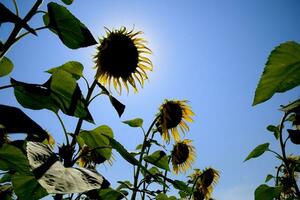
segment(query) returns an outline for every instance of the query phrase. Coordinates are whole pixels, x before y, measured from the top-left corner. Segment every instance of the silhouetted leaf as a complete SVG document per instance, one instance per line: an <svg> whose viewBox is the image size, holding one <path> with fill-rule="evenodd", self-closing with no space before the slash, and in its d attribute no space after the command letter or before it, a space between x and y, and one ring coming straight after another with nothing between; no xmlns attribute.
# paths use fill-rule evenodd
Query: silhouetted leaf
<svg viewBox="0 0 300 200"><path fill-rule="evenodd" d="M273 133L276 139L278 139L280 134L279 127L273 125L269 125L267 128L267 130Z"/></svg>
<svg viewBox="0 0 300 200"><path fill-rule="evenodd" d="M125 105L123 104L114 97L110 95L109 94L109 98L111 103L115 109L118 113L119 117L121 117L125 109Z"/></svg>
<svg viewBox="0 0 300 200"><path fill-rule="evenodd" d="M99 193L99 198L105 200L103 199L116 200L120 200L124 198L124 197L128 195L128 192L123 190L120 191L114 190L112 188L109 188L105 189L101 189Z"/></svg>
<svg viewBox="0 0 300 200"><path fill-rule="evenodd" d="M62 2L68 5L71 5L73 2L73 0L62 0Z"/></svg>
<svg viewBox="0 0 300 200"><path fill-rule="evenodd" d="M2 57L4 58L0 59L0 77L2 77L8 75L13 70L13 66L14 67L12 62L6 57Z"/></svg>
<svg viewBox="0 0 300 200"><path fill-rule="evenodd" d="M24 21L19 17L12 12L1 3L0 4L0 11L1 15L0 16L0 27L2 23L4 23L8 22L20 25L24 28L31 33L35 35L37 35L34 29L33 29Z"/></svg>
<svg viewBox="0 0 300 200"><path fill-rule="evenodd" d="M169 171L170 170L168 162L168 157L164 151L163 151L157 150L159 151L156 151L150 155L149 156L145 156L144 159L146 161L158 167Z"/></svg>
<svg viewBox="0 0 300 200"><path fill-rule="evenodd" d="M286 42L281 44L272 51L269 57L258 85L256 89L254 98L253 105L256 105L265 101L269 99L276 93L281 93L291 89L299 85L300 83L300 45L295 42Z"/></svg>
<svg viewBox="0 0 300 200"><path fill-rule="evenodd" d="M27 133L29 138L33 138L37 141L43 141L48 138L48 133L29 117L22 111L18 108L13 107L0 104L0 124L4 126L7 133Z"/></svg>
<svg viewBox="0 0 300 200"><path fill-rule="evenodd" d="M143 119L139 118L135 118L135 119L123 121L123 123L127 124L132 127L142 127L143 123Z"/></svg>
<svg viewBox="0 0 300 200"><path fill-rule="evenodd" d="M244 161L244 162L252 158L254 158L258 157L263 154L263 153L269 149L269 143L266 143L259 145L248 155Z"/></svg>
<svg viewBox="0 0 300 200"><path fill-rule="evenodd" d="M265 182L266 182L270 181L273 177L274 179L274 176L270 174L268 174L265 180Z"/></svg>
<svg viewBox="0 0 300 200"><path fill-rule="evenodd" d="M288 129L286 130L288 131L291 142L298 145L300 144L300 130L296 130Z"/></svg>
<svg viewBox="0 0 300 200"><path fill-rule="evenodd" d="M26 157L22 152L22 151L18 149L18 148L8 144L3 144L1 148L0 149L0 170L6 171L10 170L14 170L21 174L31 174L29 169L29 165Z"/></svg>
<svg viewBox="0 0 300 200"><path fill-rule="evenodd" d="M41 187L34 176L30 175L27 175L17 174L12 176L12 181L14 189L15 192L18 197L18 199L23 200L37 200L42 198L43 197L48 195L48 194L45 189Z"/></svg>
<svg viewBox="0 0 300 200"><path fill-rule="evenodd" d="M90 32L86 27L84 24L83 24L65 7L51 1L48 5L48 10L49 22L48 26L50 30L54 31L54 33L58 35L62 42L68 47L72 49L76 49L78 48L90 46L98 43L96 41ZM47 22L47 19L44 18L44 21Z"/></svg>
<svg viewBox="0 0 300 200"><path fill-rule="evenodd" d="M273 200L274 198L278 198L281 192L281 188L279 187L269 187L268 185L264 184L263 184L256 188L255 193L255 200Z"/></svg>
<svg viewBox="0 0 300 200"><path fill-rule="evenodd" d="M112 153L112 150L109 139L106 136L108 136L113 138L113 133L111 128L105 125L104 125L97 127L97 128L90 131L81 131L79 135L84 141L85 144L92 149L98 148L94 151L96 156L99 157L99 163L101 163L110 158ZM105 158L105 160L101 160L101 159ZM104 134L106 135L105 137Z"/></svg>
<svg viewBox="0 0 300 200"><path fill-rule="evenodd" d="M83 68L84 68L82 64L80 62L74 61L70 61L58 67L56 67L52 68L47 71L48 73L52 74L59 70L64 70L69 73L73 75L73 77L77 80L81 78L79 77L82 77Z"/></svg>

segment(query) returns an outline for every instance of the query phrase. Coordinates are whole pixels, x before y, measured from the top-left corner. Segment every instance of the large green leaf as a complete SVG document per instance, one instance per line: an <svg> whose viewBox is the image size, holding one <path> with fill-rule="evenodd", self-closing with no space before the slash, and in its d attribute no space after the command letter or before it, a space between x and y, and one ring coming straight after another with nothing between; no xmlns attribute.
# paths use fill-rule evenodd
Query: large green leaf
<svg viewBox="0 0 300 200"><path fill-rule="evenodd" d="M82 131L80 132L79 137L83 139L85 144L92 149L96 149L94 152L96 157L99 158L99 162L103 162L106 160L110 159L112 153L112 149L110 146L110 142L108 138L106 136L108 136L113 138L113 133L110 127L106 126L107 125L102 125L93 130L89 131ZM106 135L105 137L104 134Z"/></svg>
<svg viewBox="0 0 300 200"><path fill-rule="evenodd" d="M14 66L13 65L12 61L6 57L2 57L4 58L0 58L0 77L2 77L8 75L12 71Z"/></svg>
<svg viewBox="0 0 300 200"><path fill-rule="evenodd" d="M135 119L123 121L123 123L124 123L132 127L142 127L143 123L143 119L139 118L135 118Z"/></svg>
<svg viewBox="0 0 300 200"><path fill-rule="evenodd" d="M264 184L263 184L256 188L255 193L255 200L273 200L274 198L278 198L281 192L281 188L279 187L269 187L268 185Z"/></svg>
<svg viewBox="0 0 300 200"><path fill-rule="evenodd" d="M18 197L18 199L23 200L37 200L42 198L43 197L48 195L48 194L44 188L42 188L33 175L23 175L17 174L12 177L12 181L14 189L15 192Z"/></svg>
<svg viewBox="0 0 300 200"><path fill-rule="evenodd" d="M72 49L76 49L78 48L90 46L98 43L96 41L90 32L83 23L82 23L65 7L51 1L48 5L48 10L49 24L45 22L48 26L50 30L51 30L56 34L57 34L63 43L68 47Z"/></svg>
<svg viewBox="0 0 300 200"><path fill-rule="evenodd" d="M8 144L3 144L1 148L0 149L0 170L6 171L10 170L14 170L19 173L22 174L31 174L28 162L26 157L22 152L21 150L16 147L13 146Z"/></svg>
<svg viewBox="0 0 300 200"><path fill-rule="evenodd" d="M285 42L274 49L271 53L269 57L258 85L256 89L253 104L254 105L261 103L269 99L276 93L281 93L291 89L299 85L300 83L300 45L295 42Z"/></svg>
<svg viewBox="0 0 300 200"><path fill-rule="evenodd" d="M29 117L21 110L19 108L3 105L0 104L0 114L1 112L0 119L0 124L4 127L6 132L10 134L11 133L27 133L29 138L36 140L34 141L39 141L41 142L48 138L48 133L34 121Z"/></svg>
<svg viewBox="0 0 300 200"><path fill-rule="evenodd" d="M36 110L43 109L48 109L52 111L57 113L59 109L64 113L68 115L73 116L84 119L90 122L94 122L93 121L92 117L87 108L87 104L83 98L81 91L73 75L62 69L56 69L53 73L51 77L48 81L41 85L24 83L11 79L11 83L14 85L14 90L16 98L23 107L32 109Z"/></svg>
<svg viewBox="0 0 300 200"><path fill-rule="evenodd" d="M164 151L163 151L157 150L159 151L156 151L150 155L149 156L145 156L144 159L146 161L158 167L169 171L170 170L168 162L168 157Z"/></svg>
<svg viewBox="0 0 300 200"><path fill-rule="evenodd" d="M254 158L258 157L263 154L263 153L269 149L269 143L266 143L259 145L251 152L250 153L246 158L244 161L244 162L252 158Z"/></svg>
<svg viewBox="0 0 300 200"><path fill-rule="evenodd" d="M48 73L52 74L59 70L64 70L69 73L77 80L81 77L82 77L83 68L84 68L82 64L80 62L74 61L70 61L60 66L52 68L47 71Z"/></svg>

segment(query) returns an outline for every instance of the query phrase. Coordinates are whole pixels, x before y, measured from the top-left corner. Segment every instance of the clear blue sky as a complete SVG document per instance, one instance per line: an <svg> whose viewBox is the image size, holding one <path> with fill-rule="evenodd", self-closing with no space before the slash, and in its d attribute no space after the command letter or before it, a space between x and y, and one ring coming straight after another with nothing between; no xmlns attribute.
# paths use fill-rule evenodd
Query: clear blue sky
<svg viewBox="0 0 300 200"><path fill-rule="evenodd" d="M118 97L127 107L124 114L120 120L106 97L97 99L90 108L97 125L106 124L112 127L116 139L122 142L131 151L141 140L141 132L126 126L121 121L137 117L143 118L145 127L149 126L164 99L188 99L196 115L194 124L190 124L190 132L186 134L187 138L192 139L197 150L197 161L194 168L202 168L211 166L221 171L221 177L213 196L219 200L254 199L254 189L263 182L268 173L275 173L275 165L278 164L273 155L267 154L260 158L243 163L244 159L253 148L261 143L270 142L272 149L278 150L278 145L271 134L266 131L265 127L270 124L278 124L282 113L278 109L280 104L285 104L299 97L299 88L283 94L277 94L269 101L255 107L251 106L255 89L269 54L273 48L283 42L290 40L300 42L300 1L296 0L258 0L246 1L230 0L226 1L206 0L183 1L159 0L146 1L130 0L96 0L82 1L76 0L69 8L91 31L95 38L103 36L105 32L104 27L115 28L122 26L142 30L153 52L151 58L154 64L154 71L148 75L150 80L138 94L131 92ZM11 77L24 82L43 83L50 76L43 71L74 59L84 64L86 77L92 81L95 72L92 57L95 53L95 46L74 51L67 48L50 31L39 31L38 37L28 36L15 45L7 55L14 62L15 68ZM47 111L34 111L22 109L42 126L53 134L59 144L63 139L63 132L55 115ZM117 180L131 179L132 168L115 153L116 160L112 166L99 166L99 171L115 185ZM1 91L0 103L19 106L13 95L13 90ZM71 117L64 117L69 131L73 131L77 120ZM35 1L19 1L22 15ZM4 40L10 27L5 24L0 28L0 40ZM299 149L289 143L289 151L299 155ZM31 25L36 28L42 24L38 16ZM0 79L0 85L6 85L9 81L9 77ZM0 0L6 5L12 6L12 0ZM84 128L91 129L95 126L84 123ZM184 174L178 178L185 178Z"/></svg>

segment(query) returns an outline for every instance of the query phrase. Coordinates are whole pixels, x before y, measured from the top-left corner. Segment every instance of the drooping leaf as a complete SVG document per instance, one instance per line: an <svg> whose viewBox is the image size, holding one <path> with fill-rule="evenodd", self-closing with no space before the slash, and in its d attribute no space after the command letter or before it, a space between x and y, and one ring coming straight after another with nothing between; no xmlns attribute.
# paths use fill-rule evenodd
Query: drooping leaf
<svg viewBox="0 0 300 200"><path fill-rule="evenodd" d="M122 190L118 191L111 188L106 188L108 189L102 189L99 191L99 195L100 199L118 200L120 200L127 196L128 194L128 192L124 190Z"/></svg>
<svg viewBox="0 0 300 200"><path fill-rule="evenodd" d="M272 51L269 57L258 85L256 89L254 98L253 105L256 105L265 101L269 99L276 93L281 93L289 90L296 87L300 84L300 46L298 43L289 41L291 42L286 42L281 44Z"/></svg>
<svg viewBox="0 0 300 200"><path fill-rule="evenodd" d="M73 0L63 0L61 1L67 5L71 5L73 2Z"/></svg>
<svg viewBox="0 0 300 200"><path fill-rule="evenodd" d="M40 186L36 179L33 175L29 175L17 174L12 176L12 181L14 189L15 192L18 197L18 199L23 200L37 200L48 195L48 194L44 188Z"/></svg>
<svg viewBox="0 0 300 200"><path fill-rule="evenodd" d="M22 174L31 174L28 162L26 157L22 152L21 150L16 147L13 146L8 144L3 144L1 148L0 149L0 170L6 171L10 170L14 170L19 173Z"/></svg>
<svg viewBox="0 0 300 200"><path fill-rule="evenodd" d="M100 164L106 160L110 159L112 152L112 150L109 139L105 136L113 137L113 133L110 127L106 126L107 125L102 125L93 130L89 131L81 131L79 135L84 141L84 142L89 148L94 149L95 149L94 153L99 159ZM106 136L103 135L105 134Z"/></svg>
<svg viewBox="0 0 300 200"><path fill-rule="evenodd" d="M37 35L34 29L33 29L23 20L12 12L1 3L0 4L0 14L1 12L0 19L0 27L2 23L4 23L8 22L21 25L22 27L31 33L35 35ZM42 0L38 0L40 1Z"/></svg>
<svg viewBox="0 0 300 200"><path fill-rule="evenodd" d="M0 59L0 77L6 76L6 75L10 74L13 69L14 66L13 65L12 61L6 57L5 56L1 58Z"/></svg>
<svg viewBox="0 0 300 200"><path fill-rule="evenodd" d="M46 139L48 139L48 133L29 117L22 111L19 108L3 105L0 104L0 124L4 127L6 132L10 134L11 133L27 133L29 138L33 139L33 138L38 141L42 141Z"/></svg>
<svg viewBox="0 0 300 200"><path fill-rule="evenodd" d="M132 127L142 127L143 123L143 119L139 118L135 118L135 119L123 121L123 123L124 123Z"/></svg>
<svg viewBox="0 0 300 200"><path fill-rule="evenodd" d="M72 49L76 49L78 48L90 46L98 43L96 41L94 38L91 33L86 27L83 23L82 23L65 7L51 1L48 5L48 12L49 22L48 26L50 30L54 31L54 33L58 35L61 41L68 47Z"/></svg>
<svg viewBox="0 0 300 200"><path fill-rule="evenodd" d="M287 105L283 106L282 106L280 110L281 110L287 113L294 112L298 110L299 112L300 108L300 99L297 99L297 100Z"/></svg>
<svg viewBox="0 0 300 200"><path fill-rule="evenodd" d="M274 176L270 174L268 174L265 180L265 182L266 182L270 181L273 177L274 179Z"/></svg>
<svg viewBox="0 0 300 200"><path fill-rule="evenodd" d="M268 185L264 184L263 184L256 188L255 193L255 200L273 200L274 198L278 198L281 192L281 188L279 187L269 187Z"/></svg>
<svg viewBox="0 0 300 200"><path fill-rule="evenodd" d="M298 145L300 144L300 130L297 130L287 129L291 142Z"/></svg>
<svg viewBox="0 0 300 200"><path fill-rule="evenodd" d="M157 150L159 151L156 151L150 155L149 156L145 156L144 159L146 161L158 167L169 171L170 170L168 162L168 157L164 151L163 151Z"/></svg>
<svg viewBox="0 0 300 200"><path fill-rule="evenodd" d="M259 145L251 152L250 153L246 158L244 161L244 162L252 158L254 158L258 157L263 154L263 153L269 149L269 143L266 143Z"/></svg>
<svg viewBox="0 0 300 200"><path fill-rule="evenodd" d="M83 68L84 68L82 64L80 62L74 61L70 61L60 66L52 68L47 71L48 73L52 74L59 70L64 70L72 75L76 80L80 79L80 77L82 77Z"/></svg>
<svg viewBox="0 0 300 200"><path fill-rule="evenodd" d="M117 112L119 116L120 117L121 117L125 109L125 105L123 104L114 97L111 95L109 95L109 98L111 103Z"/></svg>

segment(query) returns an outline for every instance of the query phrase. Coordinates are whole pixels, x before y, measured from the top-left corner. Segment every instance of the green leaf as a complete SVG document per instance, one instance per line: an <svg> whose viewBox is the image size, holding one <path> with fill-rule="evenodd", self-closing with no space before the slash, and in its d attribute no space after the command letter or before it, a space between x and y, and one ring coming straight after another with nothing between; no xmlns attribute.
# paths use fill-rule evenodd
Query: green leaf
<svg viewBox="0 0 300 200"><path fill-rule="evenodd" d="M143 146L143 144L138 144L140 145L137 145L135 149L137 150L141 150Z"/></svg>
<svg viewBox="0 0 300 200"><path fill-rule="evenodd" d="M48 5L48 9L49 23L48 25L49 29L59 36L60 40L68 47L72 49L76 49L78 48L90 46L98 43L96 41L94 38L91 33L86 27L86 26L79 21L67 8L56 3L52 2L51 1Z"/></svg>
<svg viewBox="0 0 300 200"><path fill-rule="evenodd" d="M0 179L0 183L11 182L11 180L12 174L8 173L5 173Z"/></svg>
<svg viewBox="0 0 300 200"><path fill-rule="evenodd" d="M130 126L131 127L142 127L143 123L143 119L139 118L135 118L135 119L124 121L122 122Z"/></svg>
<svg viewBox="0 0 300 200"><path fill-rule="evenodd" d="M177 189L183 191L188 194L192 194L192 188L187 186L188 185L184 182L179 180L176 180L172 182L171 183L175 189Z"/></svg>
<svg viewBox="0 0 300 200"><path fill-rule="evenodd" d="M150 163L158 167L169 171L170 170L168 162L168 157L164 151L157 150L159 151L156 151L150 155L149 156L145 156L144 159L145 161Z"/></svg>
<svg viewBox="0 0 300 200"><path fill-rule="evenodd" d="M154 198L157 200L176 200L178 199L174 196L170 196L169 198L166 194L162 193L160 193Z"/></svg>
<svg viewBox="0 0 300 200"><path fill-rule="evenodd" d="M271 125L270 124L267 128L268 131L272 132L277 140L278 140L280 134L279 127L277 126Z"/></svg>
<svg viewBox="0 0 300 200"><path fill-rule="evenodd" d="M263 153L269 149L269 143L266 143L259 145L248 155L244 161L244 162L252 158L254 158L258 157L263 154Z"/></svg>
<svg viewBox="0 0 300 200"><path fill-rule="evenodd" d="M63 0L61 1L67 5L71 5L73 2L73 0Z"/></svg>
<svg viewBox="0 0 300 200"><path fill-rule="evenodd" d="M265 182L266 182L270 181L273 177L274 179L274 176L270 174L268 174L265 180Z"/></svg>
<svg viewBox="0 0 300 200"><path fill-rule="evenodd" d="M123 190L119 191L111 189L112 188L108 188L106 189L100 189L99 195L100 199L118 200L122 199L129 194L128 193L128 192Z"/></svg>
<svg viewBox="0 0 300 200"><path fill-rule="evenodd" d="M300 109L300 99L297 99L297 100L287 105L283 106L282 106L280 110L281 110L287 113L294 112Z"/></svg>
<svg viewBox="0 0 300 200"><path fill-rule="evenodd" d="M52 74L58 71L59 70L64 70L72 75L76 80L81 79L79 78L83 76L83 74L82 74L84 66L79 62L75 61L70 61L58 67L56 67L52 68L47 71L48 73Z"/></svg>
<svg viewBox="0 0 300 200"><path fill-rule="evenodd" d="M161 170L160 172L159 169L156 167L155 166L151 167L148 171L149 172L154 176L156 176L158 174L162 174ZM146 172L142 170L143 171L141 171L144 177L146 177L150 175L146 173Z"/></svg>
<svg viewBox="0 0 300 200"><path fill-rule="evenodd" d="M269 187L268 185L264 184L263 184L256 188L255 193L255 200L273 200L274 198L278 198L281 192L281 188L279 187Z"/></svg>
<svg viewBox="0 0 300 200"><path fill-rule="evenodd" d="M256 89L254 98L253 105L256 105L265 101L269 99L276 93L281 93L289 90L293 88L298 86L300 83L300 46L298 43L289 41L291 42L286 42L281 44L274 49L269 56L269 57L258 85Z"/></svg>
<svg viewBox="0 0 300 200"><path fill-rule="evenodd" d="M12 185L8 184L3 184L5 185L0 185L0 196L1 200L13 200L12 196L13 194L13 189Z"/></svg>
<svg viewBox="0 0 300 200"><path fill-rule="evenodd" d="M0 149L0 170L6 171L13 170L14 170L20 173L21 174L31 174L28 162L26 157L22 152L21 150L16 147L13 146L8 144L3 144L1 148Z"/></svg>
<svg viewBox="0 0 300 200"><path fill-rule="evenodd" d="M112 149L110 144L110 140L106 136L113 138L113 133L111 128L105 125L102 125L93 130L89 131L81 131L79 135L84 141L85 144L92 149L98 148L94 151L96 157L99 158L99 163L101 163L105 161L106 160L110 159L112 153Z"/></svg>
<svg viewBox="0 0 300 200"><path fill-rule="evenodd" d="M12 61L6 57L5 56L1 59L0 60L0 77L6 76L6 75L10 74L13 69L14 66L13 65Z"/></svg>
<svg viewBox="0 0 300 200"><path fill-rule="evenodd" d="M48 194L45 189L41 187L34 176L30 175L21 175L17 174L12 177L12 181L14 189L15 192L18 197L18 199L23 200L37 200L42 198L43 197L48 195Z"/></svg>
<svg viewBox="0 0 300 200"><path fill-rule="evenodd" d="M29 117L21 110L19 108L3 105L0 104L0 114L1 112L0 119L0 124L4 127L6 132L9 133L26 133L28 134L28 138L33 139L36 141L40 141L41 142L48 138L48 133L34 121Z"/></svg>
<svg viewBox="0 0 300 200"><path fill-rule="evenodd" d="M132 183L131 182L127 180L128 181L119 181L117 182L121 184L115 189L119 191L122 189L127 189L131 187L132 187Z"/></svg>

